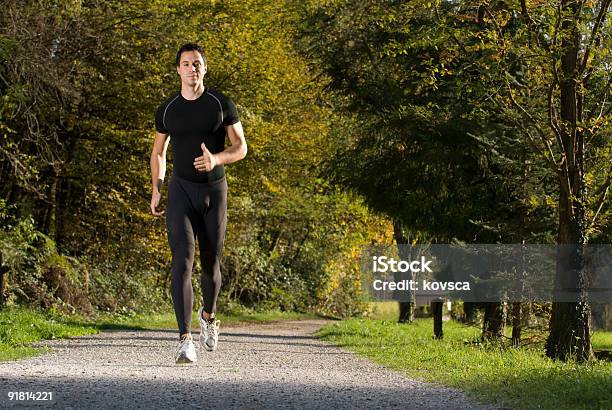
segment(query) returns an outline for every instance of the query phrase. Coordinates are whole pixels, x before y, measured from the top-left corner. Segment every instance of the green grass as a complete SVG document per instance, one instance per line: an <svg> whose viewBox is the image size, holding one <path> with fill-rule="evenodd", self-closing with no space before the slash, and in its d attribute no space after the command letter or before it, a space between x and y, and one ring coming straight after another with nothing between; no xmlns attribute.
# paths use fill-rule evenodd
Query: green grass
<svg viewBox="0 0 612 410"><path fill-rule="evenodd" d="M612 350L612 331L595 331L591 338L592 345L594 349Z"/></svg>
<svg viewBox="0 0 612 410"><path fill-rule="evenodd" d="M23 357L35 355L47 350L39 347L32 347L31 344L36 341L85 335L98 332L94 326L71 323L61 318L55 318L49 315L37 312L21 309L2 309L0 312L0 361L17 359Z"/></svg>
<svg viewBox="0 0 612 410"><path fill-rule="evenodd" d="M98 327L102 329L115 329L119 328L132 329L177 329L175 314L172 312L164 313L142 314L128 315L100 315L93 322ZM261 323L285 320L301 320L309 318L315 318L315 315L309 314L290 312L285 312L277 310L257 311L241 307L235 308L225 314L219 312L217 315L223 325L247 323ZM192 314L192 331L199 331L199 324L196 310Z"/></svg>
<svg viewBox="0 0 612 410"><path fill-rule="evenodd" d="M411 324L398 324L393 321L353 319L323 327L318 335L324 339L349 349L387 367L404 372L408 375L429 381L456 387L466 391L479 401L501 404L511 408L548 408L552 409L601 408L612 408L612 363L592 363L584 365L556 362L544 357L540 348L528 348L515 349L477 343L480 335L479 329L462 325L455 322L444 322L444 340L432 340L432 319L420 319Z"/></svg>
<svg viewBox="0 0 612 410"><path fill-rule="evenodd" d="M399 313L398 303L394 301L384 301L380 302L370 302L370 313L369 317L372 319L392 321L397 321ZM612 350L612 331L595 331L592 335L591 340L593 349L600 350ZM546 338L547 334L545 331L533 332L535 331L523 331L527 336L532 335L536 335L542 340ZM513 328L509 325L506 329L506 335L510 336Z"/></svg>
<svg viewBox="0 0 612 410"><path fill-rule="evenodd" d="M32 343L43 340L58 339L96 333L105 329L176 329L176 320L173 312L164 313L119 315L101 314L93 318L87 318L76 316L62 316L18 308L0 309L0 361L13 360L43 353L49 349L41 347L33 347ZM234 309L226 314L217 314L223 325L254 322L258 323L285 320L296 320L316 317L313 315L273 310L265 311L255 311L245 308L239 307ZM196 312L193 312L192 329L199 330Z"/></svg>
<svg viewBox="0 0 612 410"><path fill-rule="evenodd" d="M371 314L368 316L373 319L393 321L398 321L399 311L398 303L395 301L382 301L380 302L371 302L369 306Z"/></svg>

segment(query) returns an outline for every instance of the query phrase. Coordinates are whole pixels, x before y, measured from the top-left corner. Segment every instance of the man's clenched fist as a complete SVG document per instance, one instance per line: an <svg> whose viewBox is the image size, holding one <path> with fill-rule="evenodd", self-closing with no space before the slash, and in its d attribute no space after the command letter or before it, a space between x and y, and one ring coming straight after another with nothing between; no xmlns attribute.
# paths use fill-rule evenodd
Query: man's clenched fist
<svg viewBox="0 0 612 410"><path fill-rule="evenodd" d="M195 158L194 165L197 170L201 172L208 172L212 170L217 164L216 156L209 152L204 143L202 143L201 146L203 154L202 156Z"/></svg>

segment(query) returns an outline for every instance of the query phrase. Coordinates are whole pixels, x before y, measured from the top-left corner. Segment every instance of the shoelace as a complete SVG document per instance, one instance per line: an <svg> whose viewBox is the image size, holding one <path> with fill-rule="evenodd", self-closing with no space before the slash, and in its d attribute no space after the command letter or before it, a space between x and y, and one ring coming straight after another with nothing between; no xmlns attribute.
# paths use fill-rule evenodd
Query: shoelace
<svg viewBox="0 0 612 410"><path fill-rule="evenodd" d="M192 341L191 339L183 338L185 339L181 339L178 344L178 350L181 351L186 351L188 346L188 343Z"/></svg>
<svg viewBox="0 0 612 410"><path fill-rule="evenodd" d="M218 335L218 331L220 323L220 321L218 320L211 323L207 323L207 328L209 336L216 339Z"/></svg>

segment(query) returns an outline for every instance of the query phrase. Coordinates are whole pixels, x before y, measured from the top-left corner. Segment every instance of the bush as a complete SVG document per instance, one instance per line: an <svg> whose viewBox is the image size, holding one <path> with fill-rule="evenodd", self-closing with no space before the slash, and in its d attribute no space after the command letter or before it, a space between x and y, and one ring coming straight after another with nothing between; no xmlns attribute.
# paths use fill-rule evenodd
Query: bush
<svg viewBox="0 0 612 410"><path fill-rule="evenodd" d="M83 277L85 263L77 258L72 258L58 253L55 244L50 238L35 230L32 219L28 218L5 224L4 228L0 230L0 259L4 273L3 282L3 301L7 304L25 304L34 307L55 308L72 313L77 311L89 314L92 310L87 291L88 279Z"/></svg>
<svg viewBox="0 0 612 410"><path fill-rule="evenodd" d="M306 306L306 282L292 269L284 266L277 260L267 255L255 244L239 246L228 251L224 259L223 275L224 279L224 289L228 297L236 300L246 306L256 308L290 310L303 310Z"/></svg>

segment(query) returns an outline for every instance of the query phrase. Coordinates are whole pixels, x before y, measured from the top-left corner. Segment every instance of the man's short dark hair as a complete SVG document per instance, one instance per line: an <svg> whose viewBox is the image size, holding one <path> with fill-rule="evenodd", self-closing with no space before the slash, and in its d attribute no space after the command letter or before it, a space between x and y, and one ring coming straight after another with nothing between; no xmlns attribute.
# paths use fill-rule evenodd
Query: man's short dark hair
<svg viewBox="0 0 612 410"><path fill-rule="evenodd" d="M204 54L202 47L197 44L193 43L186 43L181 46L178 51L176 57L176 66L180 66L180 59L181 55L183 52L192 51L197 51L201 54L205 67L207 64L207 60Z"/></svg>

